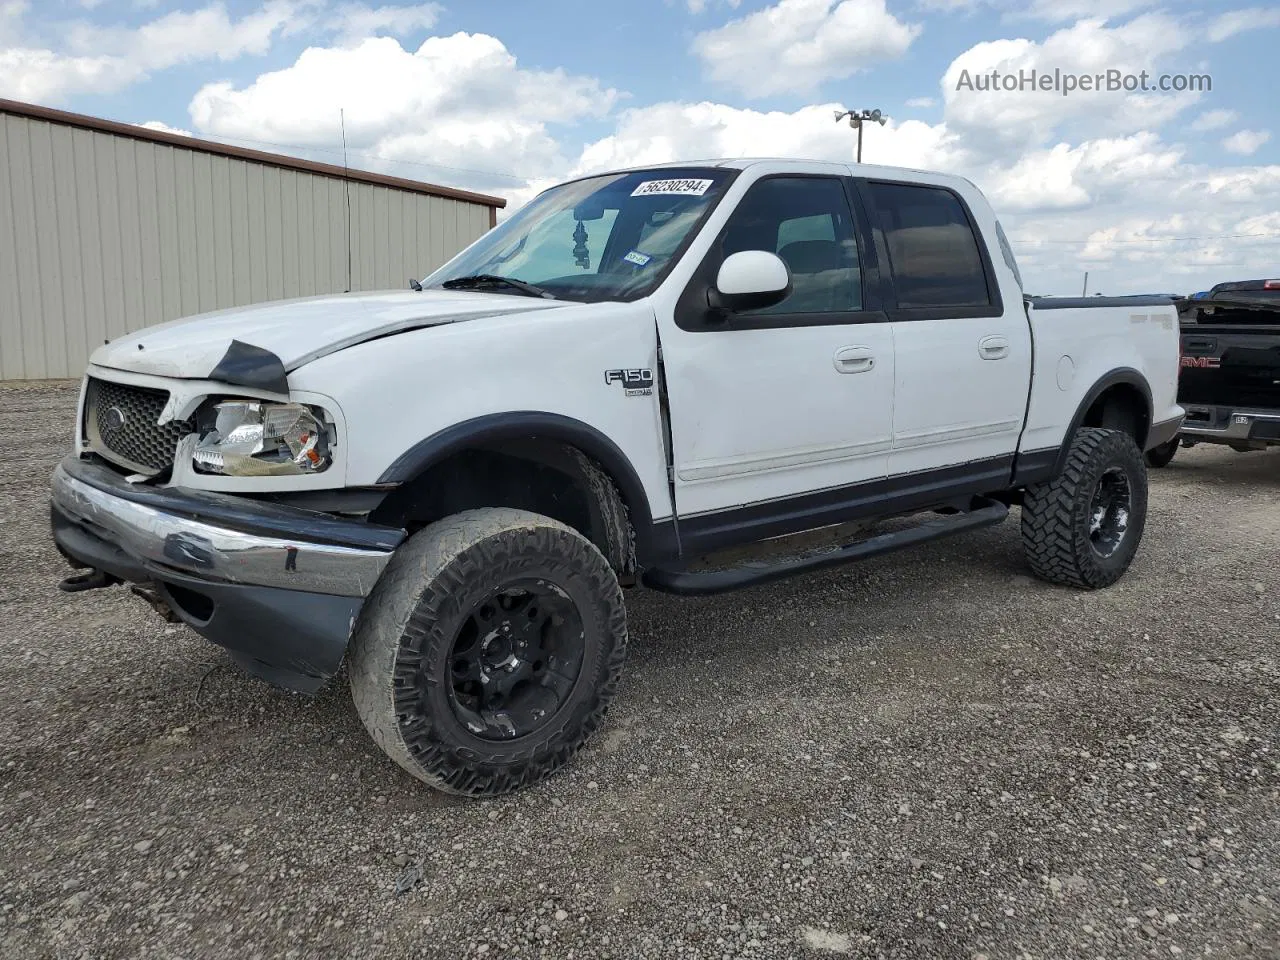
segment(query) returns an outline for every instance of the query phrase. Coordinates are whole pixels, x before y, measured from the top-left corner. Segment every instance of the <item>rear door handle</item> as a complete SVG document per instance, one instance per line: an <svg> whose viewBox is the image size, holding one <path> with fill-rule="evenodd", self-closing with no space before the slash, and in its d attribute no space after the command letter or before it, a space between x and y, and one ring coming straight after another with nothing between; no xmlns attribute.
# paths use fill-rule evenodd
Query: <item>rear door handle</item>
<svg viewBox="0 0 1280 960"><path fill-rule="evenodd" d="M1008 356L1010 351L1009 341L1004 336L989 336L980 341L979 346L980 357L985 360L995 360L1002 359Z"/></svg>
<svg viewBox="0 0 1280 960"><path fill-rule="evenodd" d="M874 369L875 363L874 353L870 347L862 346L847 346L839 349L834 353L833 361L835 368L838 372L847 374L868 372Z"/></svg>

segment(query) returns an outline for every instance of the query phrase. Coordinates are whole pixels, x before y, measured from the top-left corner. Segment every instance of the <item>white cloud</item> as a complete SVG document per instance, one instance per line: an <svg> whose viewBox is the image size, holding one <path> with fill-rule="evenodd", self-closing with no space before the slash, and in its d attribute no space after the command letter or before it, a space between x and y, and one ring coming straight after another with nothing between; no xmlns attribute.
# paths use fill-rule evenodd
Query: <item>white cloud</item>
<svg viewBox="0 0 1280 960"><path fill-rule="evenodd" d="M57 102L72 93L95 91L112 92L133 83L145 74L141 68L115 57L65 56L46 49L26 48L0 49L0 95L24 101Z"/></svg>
<svg viewBox="0 0 1280 960"><path fill-rule="evenodd" d="M1144 70L1155 73L1159 60L1186 47L1193 37L1181 22L1164 14L1146 14L1114 28L1099 20L1084 20L1054 33L1040 43L1025 39L1007 39L978 43L953 60L943 76L942 89L948 124L975 135L981 132L992 154L1000 154L1018 145L1040 145L1051 139L1055 132L1065 129L1081 136L1116 136L1156 128L1197 101L1196 93L1168 94L1076 90L1069 95L1053 90L1028 89L1015 91L970 89L980 76L997 70L1001 76L1052 75L1055 70L1080 75L1097 75L1111 69L1135 75Z"/></svg>
<svg viewBox="0 0 1280 960"><path fill-rule="evenodd" d="M1122 203L1124 194L1136 180L1149 184L1166 179L1177 169L1183 152L1178 148L1164 145L1154 133L1144 132L1128 137L1090 140L1075 146L1060 143L1047 150L1035 150L1022 154L1011 167L994 166L987 171L990 200L1004 211L1038 211L1096 206L1106 201Z"/></svg>
<svg viewBox="0 0 1280 960"><path fill-rule="evenodd" d="M0 94L26 100L59 101L78 93L112 93L139 81L156 71L192 61L207 60L230 61L246 55L266 54L276 36L287 35L309 25L318 0L269 0L260 8L234 19L221 1L192 11L173 11L133 29L78 22L66 26L58 34L64 49L16 44L0 50Z"/></svg>
<svg viewBox="0 0 1280 960"><path fill-rule="evenodd" d="M1194 179L1181 186L1179 200L1193 201L1198 193L1203 192L1205 196L1216 202L1244 205L1255 211L1260 204L1277 204L1280 197L1280 165L1237 167L1204 171Z"/></svg>
<svg viewBox="0 0 1280 960"><path fill-rule="evenodd" d="M195 136L191 131L184 129L171 126L161 121L151 120L140 124L142 127L160 132L189 137Z"/></svg>
<svg viewBox="0 0 1280 960"><path fill-rule="evenodd" d="M224 3L218 2L193 11L173 11L134 29L119 27L113 28L84 23L76 25L66 34L71 51L84 55L94 52L129 60L144 71L163 69L187 62L203 60L231 61L246 55L264 55L277 35L298 30L300 19L311 13L315 5L311 0L268 0L262 7L237 19L230 17Z"/></svg>
<svg viewBox="0 0 1280 960"><path fill-rule="evenodd" d="M929 97L916 97L905 100L905 106L912 108L930 108L936 106L938 102L935 98Z"/></svg>
<svg viewBox="0 0 1280 960"><path fill-rule="evenodd" d="M435 25L443 8L437 3L425 3L407 6L391 6L371 7L363 4L351 3L340 6L334 14L326 19L328 28L344 42L353 43L369 37L386 34L401 37L428 29Z"/></svg>
<svg viewBox="0 0 1280 960"><path fill-rule="evenodd" d="M1280 26L1280 8L1263 8L1259 7L1229 11L1219 15L1212 19L1205 30L1205 38L1212 42L1219 42L1243 32Z"/></svg>
<svg viewBox="0 0 1280 960"><path fill-rule="evenodd" d="M349 46L366 37L387 34L403 36L432 27L442 9L438 3L372 6L355 1L331 5L330 0L264 0L259 7L234 15L223 0L196 9L171 11L133 28L80 20L58 26L58 47L21 41L17 23L30 6L27 0L0 0L0 95L47 102L58 102L80 93L113 93L161 71L181 64L202 61L230 62L246 56L265 56L277 39L301 35L334 36Z"/></svg>
<svg viewBox="0 0 1280 960"><path fill-rule="evenodd" d="M704 101L700 103L664 103L623 111L612 134L586 146L572 171L574 175L619 167L702 158L733 158L762 155L845 161L852 161L856 134L845 125L832 122L833 104L812 105L792 112L764 112ZM864 134L864 160L884 164L909 163L944 168L952 165L956 157L943 128L912 121L897 124L892 121L885 127L871 126Z"/></svg>
<svg viewBox="0 0 1280 960"><path fill-rule="evenodd" d="M1074 208L1033 210L1020 213L998 206L1032 292L1069 293L1078 288L1079 276L1086 269L1091 272L1091 288L1109 293L1138 292L1186 292L1267 269L1274 260L1274 238L1250 238L1253 234L1278 232L1263 228L1273 217L1280 222L1280 166L1217 168L1186 163L1178 149L1164 144L1153 133L1110 144L1099 151L1090 142L1064 152L1082 156L1069 178L1088 198ZM991 196L1000 198L1003 184L977 179Z"/></svg>
<svg viewBox="0 0 1280 960"><path fill-rule="evenodd" d="M779 0L776 4L696 36L692 47L712 79L752 96L809 91L825 80L849 76L878 62L901 56L921 31L920 25L903 23L887 11L883 0Z"/></svg>
<svg viewBox="0 0 1280 960"><path fill-rule="evenodd" d="M351 47L309 48L289 67L262 75L243 89L226 82L205 85L192 99L189 113L198 132L233 139L247 139L314 147L332 146L339 138L339 110L343 110L350 149L391 160L478 170L517 171L525 178L562 170L566 163L547 125L604 116L618 95L590 78L554 71L524 70L499 39L481 34L458 33L447 37L430 37L415 50L406 50L393 38L373 38Z"/></svg>
<svg viewBox="0 0 1280 960"><path fill-rule="evenodd" d="M1222 141L1223 148L1231 153L1247 156L1253 154L1265 143L1270 139L1270 133L1266 131L1248 130L1241 130Z"/></svg>
<svg viewBox="0 0 1280 960"><path fill-rule="evenodd" d="M1190 129L1199 132L1217 130L1229 125L1238 118L1238 114L1235 110L1227 109L1215 109L1204 112L1190 124Z"/></svg>

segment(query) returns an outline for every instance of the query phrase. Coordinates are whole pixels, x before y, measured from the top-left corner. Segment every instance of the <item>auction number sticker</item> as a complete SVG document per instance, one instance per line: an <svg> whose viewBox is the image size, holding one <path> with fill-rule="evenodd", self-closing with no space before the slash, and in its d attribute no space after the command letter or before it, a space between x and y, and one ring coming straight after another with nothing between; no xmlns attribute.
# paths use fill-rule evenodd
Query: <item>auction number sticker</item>
<svg viewBox="0 0 1280 960"><path fill-rule="evenodd" d="M703 196L712 185L713 181L708 179L670 179L646 181L640 184L633 190L632 196L667 195Z"/></svg>

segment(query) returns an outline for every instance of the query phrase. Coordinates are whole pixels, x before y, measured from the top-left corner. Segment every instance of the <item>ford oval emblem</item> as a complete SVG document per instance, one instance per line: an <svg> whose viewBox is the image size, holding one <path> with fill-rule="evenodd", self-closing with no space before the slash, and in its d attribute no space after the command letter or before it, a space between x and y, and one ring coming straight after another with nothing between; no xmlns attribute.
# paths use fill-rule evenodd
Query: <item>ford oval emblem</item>
<svg viewBox="0 0 1280 960"><path fill-rule="evenodd" d="M103 417L102 426L103 432L113 433L124 427L127 421L126 415L120 407L116 406L112 406L106 410Z"/></svg>

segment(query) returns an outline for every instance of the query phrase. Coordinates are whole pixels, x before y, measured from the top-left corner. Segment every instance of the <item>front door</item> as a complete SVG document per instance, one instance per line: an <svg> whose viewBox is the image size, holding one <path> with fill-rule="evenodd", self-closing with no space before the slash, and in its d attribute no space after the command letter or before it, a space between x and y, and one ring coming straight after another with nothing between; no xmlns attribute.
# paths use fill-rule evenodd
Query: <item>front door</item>
<svg viewBox="0 0 1280 960"><path fill-rule="evenodd" d="M843 488L885 477L892 436L894 357L891 327L884 320L873 284L864 285L860 246L869 246L869 234L854 216L849 182L838 177L782 175L762 178L748 189L670 316L659 318L664 368L669 394L676 506L682 533L716 529L713 540L730 542L780 530L746 531L754 515L800 528ZM706 310L706 291L726 255L744 250L764 250L778 254L791 269L793 292L779 305L715 320Z"/></svg>

